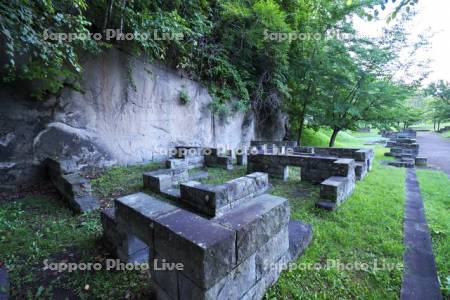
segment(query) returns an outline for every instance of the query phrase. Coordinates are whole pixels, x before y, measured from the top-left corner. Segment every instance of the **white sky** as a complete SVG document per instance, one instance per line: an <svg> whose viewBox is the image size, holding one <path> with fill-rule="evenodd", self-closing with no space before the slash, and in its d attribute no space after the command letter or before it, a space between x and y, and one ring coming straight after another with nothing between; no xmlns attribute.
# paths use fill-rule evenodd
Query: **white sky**
<svg viewBox="0 0 450 300"><path fill-rule="evenodd" d="M416 14L411 21L408 31L412 39L417 38L420 34L433 32L433 36L431 37L428 51L425 53L417 53L417 58L427 58L431 59L430 74L423 84L425 85L430 82L442 79L450 82L450 0L419 0L419 2L415 7ZM369 22L358 18L354 19L355 26L361 34L372 36L376 36L380 34L382 28L387 25L385 17L386 13L381 13L380 20ZM392 5L385 10L387 11L392 10Z"/></svg>

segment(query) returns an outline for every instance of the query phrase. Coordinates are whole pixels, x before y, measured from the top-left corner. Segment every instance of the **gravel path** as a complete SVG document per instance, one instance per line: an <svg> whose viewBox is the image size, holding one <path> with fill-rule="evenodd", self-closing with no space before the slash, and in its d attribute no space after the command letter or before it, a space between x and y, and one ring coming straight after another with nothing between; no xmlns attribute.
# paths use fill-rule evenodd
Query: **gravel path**
<svg viewBox="0 0 450 300"><path fill-rule="evenodd" d="M421 156L428 157L428 166L444 171L450 178L450 139L447 139L434 132L417 132L417 141L420 145L419 151Z"/></svg>

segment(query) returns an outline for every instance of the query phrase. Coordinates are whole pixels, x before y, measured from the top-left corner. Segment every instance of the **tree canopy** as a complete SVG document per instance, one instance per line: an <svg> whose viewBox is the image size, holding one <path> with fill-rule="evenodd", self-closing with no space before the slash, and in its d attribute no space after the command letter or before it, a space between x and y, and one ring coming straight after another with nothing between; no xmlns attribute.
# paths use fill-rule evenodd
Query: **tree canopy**
<svg viewBox="0 0 450 300"><path fill-rule="evenodd" d="M0 26L4 43L2 59L4 80L26 79L38 82L38 89L34 92L37 98L59 91L65 84L77 88L77 80L82 74L81 55L85 53L96 55L111 47L122 47L136 55L144 53L152 60L156 59L183 70L206 85L213 96L212 110L220 114L227 115L231 101L233 110L252 109L263 118L275 111L284 110L290 117L291 131L296 132L299 140L307 118L309 125L327 126L336 131L355 128L360 121L375 124L394 122L389 117L393 107L398 107L408 94L405 85L392 79L399 48L405 43L404 28L397 26L392 29L384 40L372 40L358 37L352 23L352 16L360 16L369 19L376 18L380 9L384 9L389 2L396 3L390 19L402 19L396 15L400 12L408 14L417 0L390 1L386 0L250 0L211 1L197 0L182 1L110 0L88 1L45 0L27 1L11 0L0 2ZM181 39L159 39L155 38L123 40L105 38L107 29L117 29L124 34L152 33L181 35ZM60 33L71 33L79 37L87 36L91 38L76 38L71 41L43 38Z"/></svg>

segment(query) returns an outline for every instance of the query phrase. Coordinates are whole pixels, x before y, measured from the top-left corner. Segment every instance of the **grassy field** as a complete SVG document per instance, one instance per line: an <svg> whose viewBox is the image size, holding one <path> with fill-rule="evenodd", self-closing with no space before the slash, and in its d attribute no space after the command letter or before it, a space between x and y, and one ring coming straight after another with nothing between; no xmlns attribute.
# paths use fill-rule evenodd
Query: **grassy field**
<svg viewBox="0 0 450 300"><path fill-rule="evenodd" d="M450 298L450 181L447 175L441 172L429 170L418 170L417 174L424 203L426 216L430 232L432 237L433 249L435 256L440 281L442 290L445 295Z"/></svg>
<svg viewBox="0 0 450 300"><path fill-rule="evenodd" d="M288 198L291 204L292 218L313 224L314 237L310 246L297 262L293 270L284 272L277 284L267 292L267 299L337 299L361 298L374 299L398 299L401 282L401 268L403 248L402 237L402 225L405 170L381 165L377 162L383 157L384 148L376 146L376 162L373 169L363 181L358 182L355 192L336 212L330 213L314 208L314 202L318 200L318 186L299 181L299 168L291 168L289 181L272 181L274 186L271 193ZM148 297L149 288L147 274L141 272L123 271L112 272L100 271L57 272L43 269L45 258L52 262L102 262L110 256L101 245L101 228L97 212L74 217L56 196L33 196L12 202L0 204L0 264L4 263L10 269L13 299L40 299L59 298L63 295L73 299L140 299ZM160 163L127 167L116 167L92 175L94 191L102 199L102 206L110 206L111 200L119 196L142 190L142 171L160 168ZM338 136L338 146L360 146L369 140L378 139L374 134L351 134L344 132ZM236 167L232 172L210 168L208 183L219 183L245 174L245 168ZM328 141L328 132L320 131L315 135L308 129L306 136L311 135L307 144L325 146ZM437 245L438 266L444 270L448 269L445 247L449 235ZM436 215L436 228L449 228L441 224L445 214ZM342 265L325 267L327 263L350 264L344 271ZM436 186L428 186L424 182L423 187L435 190ZM322 264L320 268L309 268L316 263ZM435 210L442 210L440 206L435 206Z"/></svg>

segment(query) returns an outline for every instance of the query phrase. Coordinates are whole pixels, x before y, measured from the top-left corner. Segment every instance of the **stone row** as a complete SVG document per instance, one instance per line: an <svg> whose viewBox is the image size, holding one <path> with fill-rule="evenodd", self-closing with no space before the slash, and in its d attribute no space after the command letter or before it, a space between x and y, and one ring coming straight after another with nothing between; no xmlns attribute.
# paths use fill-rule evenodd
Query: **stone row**
<svg viewBox="0 0 450 300"><path fill-rule="evenodd" d="M262 154L248 156L249 162L247 172L266 172L271 176L285 180L288 178L288 166L294 166L301 167L301 179L316 184L320 184L320 200L317 204L318 207L333 210L346 199L351 195L354 189L356 179L355 172L356 164L354 159L342 158L325 157L302 155L284 155Z"/></svg>
<svg viewBox="0 0 450 300"><path fill-rule="evenodd" d="M75 163L69 160L61 160L59 161L48 157L44 162L47 169L48 175L51 181L67 203L71 209L77 213L81 213L97 209L100 207L98 200L93 196L90 181L79 174L78 170L79 170Z"/></svg>

